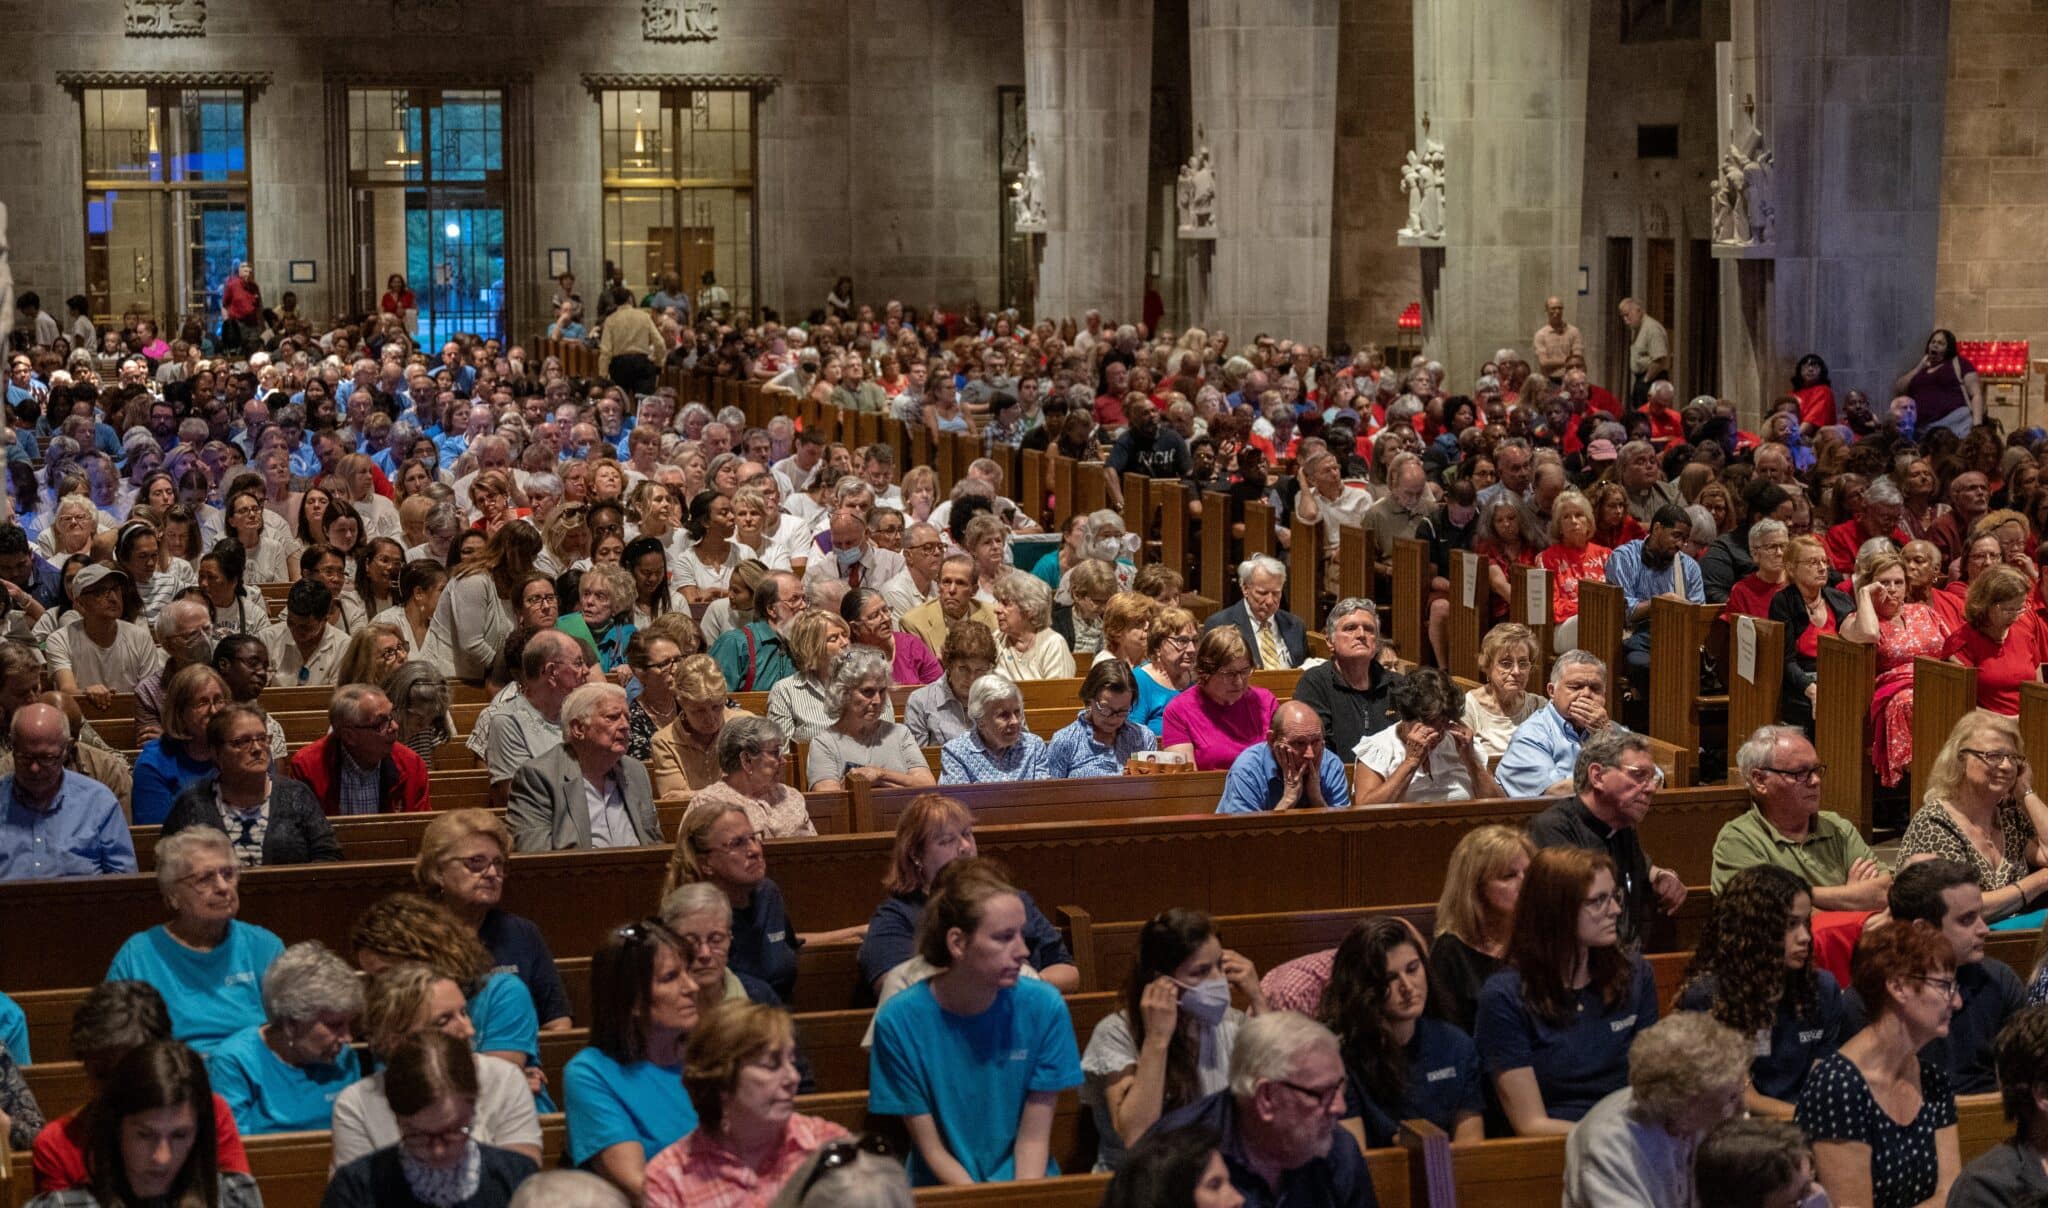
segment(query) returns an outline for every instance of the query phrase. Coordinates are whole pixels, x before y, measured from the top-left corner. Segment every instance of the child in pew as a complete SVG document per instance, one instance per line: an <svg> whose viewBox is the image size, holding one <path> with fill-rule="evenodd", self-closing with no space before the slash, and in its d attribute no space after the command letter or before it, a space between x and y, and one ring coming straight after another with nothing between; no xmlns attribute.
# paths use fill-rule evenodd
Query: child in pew
<svg viewBox="0 0 2048 1208"><path fill-rule="evenodd" d="M947 867L925 912L920 932L920 954L942 972L896 995L878 1010L870 1066L869 1111L903 1117L915 1148L909 1162L914 1184L955 1184L1040 1179L1059 1173L1048 1149L1057 1096L1083 1082L1069 1015L1058 991L1044 982L1018 978L1027 954L1022 900L991 866L979 860L959 860Z"/></svg>
<svg viewBox="0 0 2048 1208"><path fill-rule="evenodd" d="M1847 1034L1841 988L1831 973L1813 966L1811 891L1796 874L1764 864L1738 872L1723 888L1697 946L1675 1006L1678 1011L1703 1011L1752 1040L1753 1048L1745 1107L1752 1113L1788 1119L1812 1066L1836 1050Z"/></svg>
<svg viewBox="0 0 2048 1208"><path fill-rule="evenodd" d="M154 987L142 981L109 981L94 987L73 1015L70 1034L71 1050L81 1063L95 1100L125 1056L151 1043L171 1040L170 1011ZM35 1189L39 1194L88 1185L87 1153L93 1142L89 1105L45 1125L34 1137L32 1159ZM218 1094L212 1095L216 1169L223 1171L249 1172L249 1163L230 1107Z"/></svg>
<svg viewBox="0 0 2048 1208"><path fill-rule="evenodd" d="M352 1022L362 1013L364 997L359 978L344 961L315 940L291 946L275 960L262 981L263 1000L267 1021L232 1035L213 1052L208 1065L214 1084L235 1114L237 1124L246 1135L325 1130L330 1126L335 1099L362 1076L360 1058L350 1046Z"/></svg>
<svg viewBox="0 0 2048 1208"><path fill-rule="evenodd" d="M204 1061L192 1050L176 1040L150 1041L129 1051L108 1073L84 1115L87 1121L82 1131L87 1153L80 1153L80 1179L61 1189L45 1189L30 1202L33 1208L134 1208L161 1203L199 1203L221 1208L261 1208L262 1199L247 1169L230 1169L221 1164L218 1129L219 1102L212 1093ZM130 1137L138 1134L158 1139L154 1145L138 1146Z"/></svg>

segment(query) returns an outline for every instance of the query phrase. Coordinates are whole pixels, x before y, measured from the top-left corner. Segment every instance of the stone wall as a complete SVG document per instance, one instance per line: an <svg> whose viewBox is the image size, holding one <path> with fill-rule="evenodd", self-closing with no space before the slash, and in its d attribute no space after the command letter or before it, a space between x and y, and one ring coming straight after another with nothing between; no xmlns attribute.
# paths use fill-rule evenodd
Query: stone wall
<svg viewBox="0 0 2048 1208"><path fill-rule="evenodd" d="M2048 355L2048 6L1997 0L1955 0L1951 8L1944 151L1940 167L1941 216L1933 320L1965 339L2024 339L2032 341L2035 356ZM1900 370L1911 360L1911 347L1897 350Z"/></svg>
<svg viewBox="0 0 2048 1208"><path fill-rule="evenodd" d="M1405 307L1421 298L1420 253L1397 245L1394 232L1406 221L1406 199L1398 176L1415 123L1414 90L1406 84L1414 68L1413 16L1411 5L1380 0L1342 0L1340 14L1332 222L1329 338L1359 346L1368 342L1389 346L1397 339L1396 320Z"/></svg>
<svg viewBox="0 0 2048 1208"><path fill-rule="evenodd" d="M861 300L959 303L998 292L996 87L1023 82L1021 0L751 0L717 5L720 33L708 44L643 41L637 3L559 0L487 5L434 0L210 0L205 37L166 40L123 37L120 0L17 0L0 56L0 204L6 204L16 289L39 289L47 304L81 288L83 276L79 106L55 80L57 71L269 71L273 81L251 104L252 241L257 270L272 297L282 292L290 259L318 260L320 284L298 288L304 309L320 315L336 303L342 266L330 263L327 228L340 197L328 196L327 76L372 75L381 83L446 83L470 74L524 77L533 115L531 247L507 248L544 276L546 248L569 246L579 277L593 281L602 262L597 103L580 81L584 73L770 74L781 81L759 108L760 300L798 317L819 305L837 274L853 274ZM432 34L394 34L394 3L427 24ZM540 286L522 308L537 323Z"/></svg>

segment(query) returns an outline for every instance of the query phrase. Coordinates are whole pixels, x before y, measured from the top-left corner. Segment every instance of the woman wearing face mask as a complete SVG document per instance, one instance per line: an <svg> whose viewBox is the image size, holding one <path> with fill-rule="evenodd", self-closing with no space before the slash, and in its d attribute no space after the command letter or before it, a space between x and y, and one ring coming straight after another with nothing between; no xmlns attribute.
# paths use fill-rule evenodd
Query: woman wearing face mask
<svg viewBox="0 0 2048 1208"><path fill-rule="evenodd" d="M1084 1099L1095 1115L1101 1142L1098 1169L1116 1170L1125 1152L1164 1114L1227 1086L1231 1048L1247 1015L1231 1006L1233 987L1245 997L1254 1014L1265 1009L1254 966L1242 956L1223 947L1208 914L1174 907L1149 920L1139 934L1137 959L1123 988L1122 1009L1097 1023L1083 1057Z"/></svg>
<svg viewBox="0 0 2048 1208"><path fill-rule="evenodd" d="M537 1162L527 1154L481 1142L476 1135L482 1088L467 1045L461 1040L429 1029L401 1041L380 1076L397 1134L396 1142L338 1167L321 1202L324 1208L508 1208L518 1185L537 1172Z"/></svg>
<svg viewBox="0 0 2048 1208"><path fill-rule="evenodd" d="M1065 1005L1055 986L1019 975L1031 951L1025 937L1026 913L1021 897L992 867L978 860L955 860L941 875L920 927L918 953L939 972L889 998L876 1012L870 1063L869 1110L902 1117L913 1145L909 1166L913 1183L925 1185L1034 1180L1059 1174L1050 1154L1051 1127L1059 1094L1084 1082Z"/></svg>
<svg viewBox="0 0 2048 1208"><path fill-rule="evenodd" d="M1413 926L1403 919L1381 916L1361 920L1338 946L1317 1016L1337 1035L1347 1075L1344 1123L1364 1149L1393 1145L1402 1120L1426 1119L1458 1142L1483 1140L1483 1091L1478 1051L1469 1036L1451 1024L1425 1017L1430 988L1425 948Z"/></svg>

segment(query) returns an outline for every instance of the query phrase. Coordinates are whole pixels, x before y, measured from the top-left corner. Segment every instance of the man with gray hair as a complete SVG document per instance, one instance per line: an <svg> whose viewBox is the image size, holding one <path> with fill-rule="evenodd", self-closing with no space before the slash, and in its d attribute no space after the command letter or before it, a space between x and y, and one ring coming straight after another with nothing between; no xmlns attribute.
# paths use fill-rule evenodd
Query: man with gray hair
<svg viewBox="0 0 2048 1208"><path fill-rule="evenodd" d="M1203 628L1210 629L1228 625L1237 627L1257 669L1283 670L1299 666L1307 657L1306 628L1302 620L1281 608L1288 570L1284 563L1268 555L1255 555L1241 562L1237 572L1243 596L1238 602L1211 615Z"/></svg>
<svg viewBox="0 0 2048 1208"><path fill-rule="evenodd" d="M1229 1086L1160 1117L1147 1135L1197 1129L1215 1137L1233 1186L1249 1205L1287 1205L1291 1208L1376 1208L1377 1202L1365 1161L1352 1134L1336 1125L1345 1112L1346 1073L1336 1036L1323 1025L1298 1012L1278 1011L1254 1016L1240 1029L1231 1054Z"/></svg>
<svg viewBox="0 0 2048 1208"><path fill-rule="evenodd" d="M631 734L625 690L612 683L588 683L571 691L560 707L563 743L526 763L513 776L506 817L516 852L537 852L655 845L663 840L648 773L642 763L626 753Z"/></svg>
<svg viewBox="0 0 2048 1208"><path fill-rule="evenodd" d="M283 772L307 785L328 816L430 811L428 790L428 770L420 756L408 746L397 742L398 725L393 704L380 689L358 683L340 686L329 702L330 732L294 753Z"/></svg>
<svg viewBox="0 0 2048 1208"><path fill-rule="evenodd" d="M488 730L485 755L494 806L506 803L515 773L529 762L559 745L563 737L560 720L561 707L569 694L589 679L592 658L576 639L558 629L547 629L534 633L521 650L516 690L495 714Z"/></svg>
<svg viewBox="0 0 2048 1208"><path fill-rule="evenodd" d="M14 765L12 773L0 777L0 800L6 803L0 815L0 881L137 872L137 863L126 818L112 790L86 776L66 769L65 758L72 737L66 716L54 707L37 701L14 711L8 730Z"/></svg>
<svg viewBox="0 0 2048 1208"><path fill-rule="evenodd" d="M1570 777L1584 742L1612 726L1605 705L1608 669L1598 657L1581 649L1562 653L1553 664L1546 692L1551 703L1530 716L1515 729L1494 773L1503 792L1513 797L1536 798L1561 788Z"/></svg>
<svg viewBox="0 0 2048 1208"><path fill-rule="evenodd" d="M538 1172L522 1182L510 1202L510 1208L631 1208L626 1195L612 1184L587 1171L558 1169Z"/></svg>
<svg viewBox="0 0 2048 1208"><path fill-rule="evenodd" d="M1572 783L1577 795L1558 802L1528 822L1527 833L1537 847L1576 847L1606 854L1614 863L1623 912L1618 925L1624 946L1639 946L1646 937L1656 909L1673 914L1685 903L1686 887L1676 872L1653 865L1642 847L1639 830L1663 778L1653 758L1647 738L1612 725L1584 742L1575 763Z"/></svg>
<svg viewBox="0 0 2048 1208"><path fill-rule="evenodd" d="M158 616L153 628L157 643L165 651L166 661L136 684L136 743L144 743L163 734L162 711L165 684L179 671L188 666L208 662L213 651L208 631L213 619L208 606L194 599L184 598L170 601Z"/></svg>
<svg viewBox="0 0 2048 1208"><path fill-rule="evenodd" d="M1815 910L1866 912L1885 909L1892 878L1854 826L1838 814L1820 809L1820 791L1825 768L1803 730L1796 726L1768 725L1758 728L1740 747L1736 756L1737 771L1750 794L1751 810L1723 825L1714 843L1711 886L1717 896L1733 876L1747 868L1766 864L1797 874L1809 884Z"/></svg>
<svg viewBox="0 0 2048 1208"><path fill-rule="evenodd" d="M1392 687L1403 677L1389 671L1380 663L1380 624L1372 601L1349 596L1336 602L1328 615L1325 630L1330 642L1330 658L1304 671L1297 682L1293 699L1313 707L1322 722L1330 748L1342 756L1355 750L1359 740L1392 725L1396 719L1391 700Z"/></svg>

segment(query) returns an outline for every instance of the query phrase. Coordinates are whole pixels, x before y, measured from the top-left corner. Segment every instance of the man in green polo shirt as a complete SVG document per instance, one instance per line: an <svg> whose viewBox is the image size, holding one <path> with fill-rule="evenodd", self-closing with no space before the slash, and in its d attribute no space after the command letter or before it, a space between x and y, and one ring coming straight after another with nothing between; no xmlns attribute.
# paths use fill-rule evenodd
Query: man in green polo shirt
<svg viewBox="0 0 2048 1208"><path fill-rule="evenodd" d="M1813 746L1798 727L1774 725L1759 728L1738 750L1737 767L1751 794L1752 809L1723 826L1713 848L1712 890L1717 894L1734 874L1758 864L1769 864L1801 876L1811 885L1814 909L1830 911L1871 911L1884 909L1892 879L1853 825L1837 814L1819 809L1821 779L1824 771Z"/></svg>

